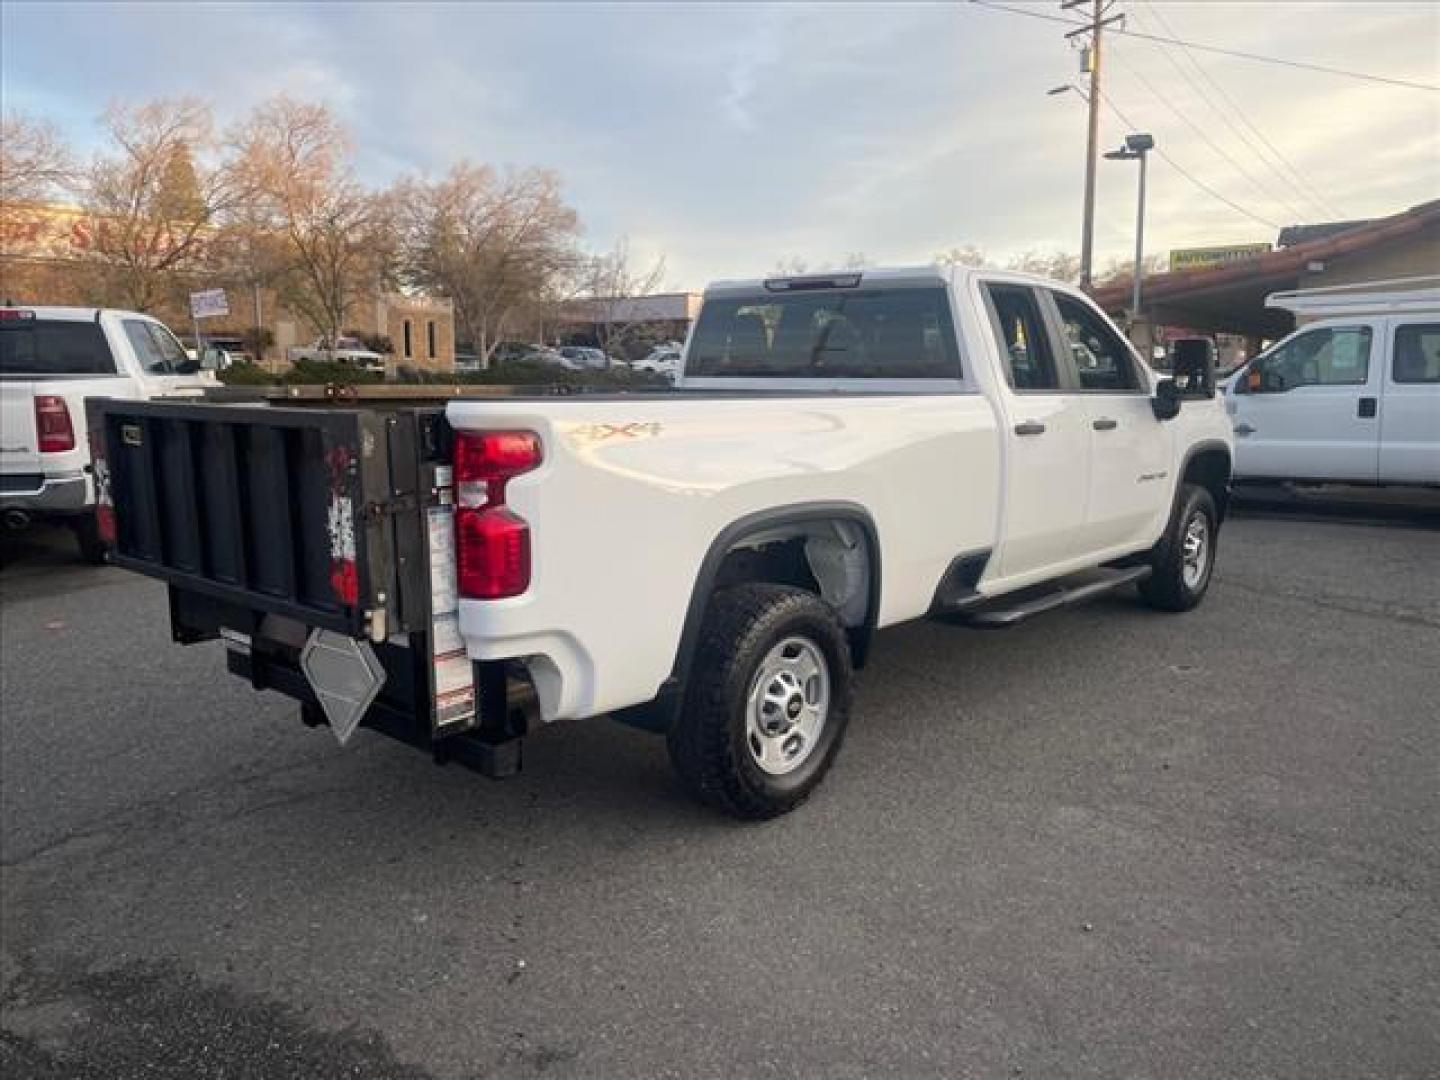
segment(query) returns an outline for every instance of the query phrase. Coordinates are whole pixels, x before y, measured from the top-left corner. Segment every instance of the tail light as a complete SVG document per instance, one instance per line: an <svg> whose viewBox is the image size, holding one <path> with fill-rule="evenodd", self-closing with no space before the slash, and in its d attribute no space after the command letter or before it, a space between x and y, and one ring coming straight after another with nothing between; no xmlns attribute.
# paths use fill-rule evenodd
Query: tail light
<svg viewBox="0 0 1440 1080"><path fill-rule="evenodd" d="M461 596L470 599L497 599L522 594L529 586L531 574L531 548L529 524L506 506L506 484L510 479L537 467L543 459L538 435L524 431L457 432L454 451L454 475L457 497L456 513L458 589Z"/></svg>
<svg viewBox="0 0 1440 1080"><path fill-rule="evenodd" d="M41 453L54 453L74 450L76 445L73 427L67 405L63 397L52 395L37 395L34 399L38 448Z"/></svg>

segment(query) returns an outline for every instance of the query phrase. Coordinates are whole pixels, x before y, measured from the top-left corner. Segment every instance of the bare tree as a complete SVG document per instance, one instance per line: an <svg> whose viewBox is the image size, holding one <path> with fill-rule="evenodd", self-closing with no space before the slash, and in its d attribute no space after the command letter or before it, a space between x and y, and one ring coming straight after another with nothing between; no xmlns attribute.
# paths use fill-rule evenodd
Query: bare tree
<svg viewBox="0 0 1440 1080"><path fill-rule="evenodd" d="M238 196L234 172L227 162L209 160L214 147L209 107L189 98L157 101L139 106L112 105L103 117L113 148L97 156L82 181L82 203L90 215L92 267L104 281L103 291L142 311L150 309L177 291L180 278L201 269L219 219Z"/></svg>
<svg viewBox="0 0 1440 1080"><path fill-rule="evenodd" d="M871 260L862 252L850 252L840 257L825 259L812 266L807 259L797 256L787 256L778 260L773 269L774 275L784 277L802 276L808 273L829 273L862 270L872 265Z"/></svg>
<svg viewBox="0 0 1440 1080"><path fill-rule="evenodd" d="M70 186L75 178L75 163L70 151L52 124L12 111L0 119L0 205L42 200Z"/></svg>
<svg viewBox="0 0 1440 1080"><path fill-rule="evenodd" d="M987 258L984 252L974 245L967 244L962 246L955 246L946 251L937 253L933 260L938 266L951 267L959 266L976 267L987 265Z"/></svg>
<svg viewBox="0 0 1440 1080"><path fill-rule="evenodd" d="M397 186L390 198L402 223L401 273L408 285L451 296L461 338L472 343L485 364L500 342L535 317L560 294L562 278L577 264L574 242L579 227L577 214L562 199L558 175L539 168L500 173L489 167L462 160L440 181L408 180Z"/></svg>
<svg viewBox="0 0 1440 1080"><path fill-rule="evenodd" d="M1010 259L1005 266L1010 269L1034 274L1063 282L1074 283L1079 281L1080 260L1078 256L1057 250L1047 252L1032 250Z"/></svg>
<svg viewBox="0 0 1440 1080"><path fill-rule="evenodd" d="M1134 265L1133 258L1111 257L1106 262L1103 269L1095 275L1095 285L1100 286L1107 286L1130 282L1133 277ZM1142 264L1143 272L1147 276L1163 272L1168 269L1168 255L1162 251L1145 255Z"/></svg>
<svg viewBox="0 0 1440 1080"><path fill-rule="evenodd" d="M275 286L285 302L305 317L334 345L359 294L380 284L387 264L389 217L382 202L356 182L350 165L348 136L326 107L278 97L262 105L231 137L237 172L253 200L247 211L245 226L271 254Z"/></svg>
<svg viewBox="0 0 1440 1080"><path fill-rule="evenodd" d="M660 290L665 276L665 260L663 254L647 267L636 267L632 261L628 238L621 237L611 251L590 257L583 262L579 270L577 295L583 302L580 306L593 324L600 348L610 356L624 351L644 335L643 328L655 322L654 313L646 307L644 298Z"/></svg>

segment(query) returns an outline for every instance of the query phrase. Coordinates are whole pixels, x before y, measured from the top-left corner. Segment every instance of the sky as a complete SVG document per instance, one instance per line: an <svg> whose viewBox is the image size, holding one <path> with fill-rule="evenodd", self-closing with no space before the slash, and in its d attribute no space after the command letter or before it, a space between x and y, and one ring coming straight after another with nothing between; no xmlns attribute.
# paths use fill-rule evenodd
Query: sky
<svg viewBox="0 0 1440 1080"><path fill-rule="evenodd" d="M33 4L7 0L0 8L0 105L50 119L83 152L99 145L98 115L108 102L194 94L210 100L223 124L278 92L329 104L353 132L360 177L379 187L404 174L439 175L458 159L556 169L584 227L584 243L600 251L626 236L637 262L664 255L667 288L699 289L710 279L768 274L783 260L830 267L858 253L871 265L924 263L951 247L974 244L998 262L1028 250L1079 250L1086 110L1078 94L1045 91L1083 78L1064 26L1033 15L1061 15L1057 1L1008 0L1031 17L969 4L338 4ZM1151 158L1146 250L1271 240L1284 224L1384 215L1440 196L1440 94L1110 36L1105 45L1105 95L1128 121L1152 134L1171 162ZM1271 56L1440 85L1440 4L1432 2L1245 3L1119 0L1129 29ZM1096 215L1096 267L1133 251L1136 166L1101 160ZM1129 126L1107 107L1101 119L1101 149L1120 145ZM1239 210L1192 185L1174 164L1237 205Z"/></svg>

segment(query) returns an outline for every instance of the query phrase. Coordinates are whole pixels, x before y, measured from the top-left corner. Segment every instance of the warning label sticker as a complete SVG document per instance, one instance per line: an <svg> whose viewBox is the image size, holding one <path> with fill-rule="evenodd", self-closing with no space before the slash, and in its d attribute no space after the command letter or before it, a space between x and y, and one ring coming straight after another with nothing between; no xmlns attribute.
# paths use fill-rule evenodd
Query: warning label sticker
<svg viewBox="0 0 1440 1080"><path fill-rule="evenodd" d="M433 726L437 728L470 724L476 715L476 696L471 664L459 629L458 614L458 599L453 506L443 505L427 509L426 516L431 592L431 635L433 702Z"/></svg>
<svg viewBox="0 0 1440 1080"><path fill-rule="evenodd" d="M458 611L458 597L454 521L454 509L448 506L431 507L426 511L431 587L431 613L436 616Z"/></svg>

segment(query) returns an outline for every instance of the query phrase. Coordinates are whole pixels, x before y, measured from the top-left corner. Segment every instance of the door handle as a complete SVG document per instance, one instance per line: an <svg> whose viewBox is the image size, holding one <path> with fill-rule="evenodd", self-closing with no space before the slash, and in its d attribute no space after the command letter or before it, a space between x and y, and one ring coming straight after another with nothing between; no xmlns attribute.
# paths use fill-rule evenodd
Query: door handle
<svg viewBox="0 0 1440 1080"><path fill-rule="evenodd" d="M1046 429L1044 424L1036 421L1026 421L1015 425L1014 430L1017 435L1023 436L1038 435L1044 433Z"/></svg>
<svg viewBox="0 0 1440 1080"><path fill-rule="evenodd" d="M1233 426L1233 431L1235 435L1243 437L1254 433L1257 429L1245 422L1241 422Z"/></svg>
<svg viewBox="0 0 1440 1080"><path fill-rule="evenodd" d="M1377 402L1376 398L1370 397L1360 397L1358 403L1358 416L1361 418L1374 418L1377 414Z"/></svg>
<svg viewBox="0 0 1440 1080"><path fill-rule="evenodd" d="M1092 429L1099 431L1115 430L1118 426L1118 422L1110 418L1102 418L1092 421Z"/></svg>

